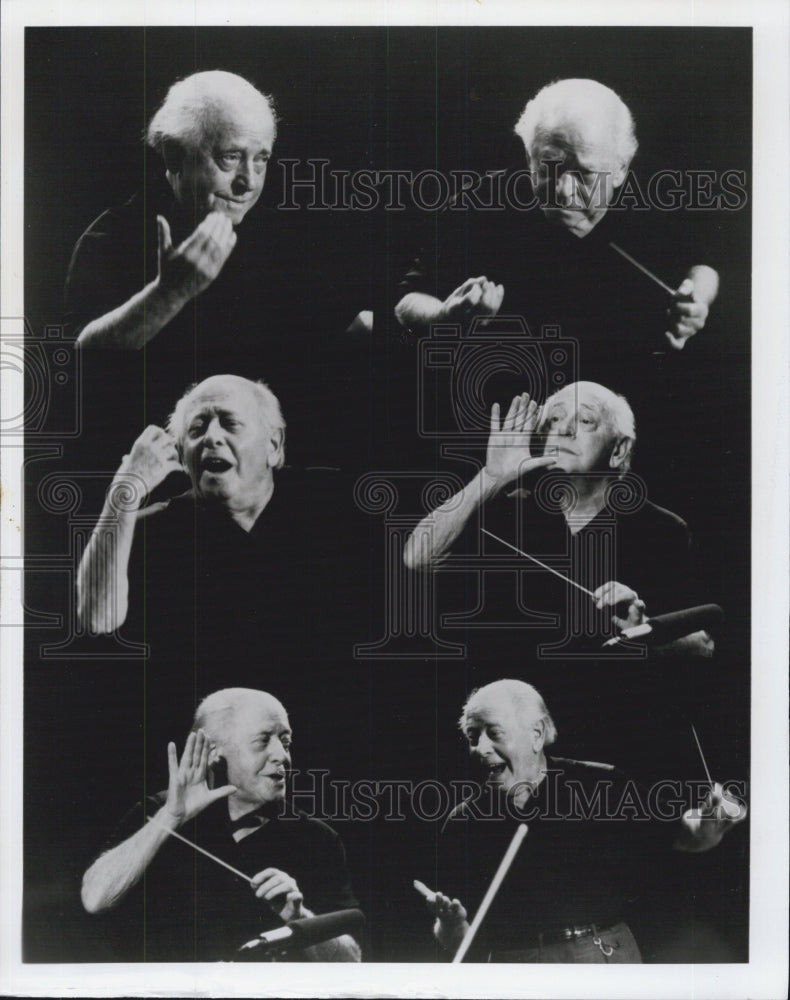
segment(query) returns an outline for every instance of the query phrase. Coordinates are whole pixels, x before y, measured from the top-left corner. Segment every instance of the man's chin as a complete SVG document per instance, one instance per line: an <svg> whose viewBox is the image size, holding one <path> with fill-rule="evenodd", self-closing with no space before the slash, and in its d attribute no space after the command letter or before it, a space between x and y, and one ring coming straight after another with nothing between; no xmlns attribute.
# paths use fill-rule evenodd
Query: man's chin
<svg viewBox="0 0 790 1000"><path fill-rule="evenodd" d="M591 218L579 211L554 208L543 208L544 215L552 223L563 228L577 236L586 236L593 228L603 215Z"/></svg>
<svg viewBox="0 0 790 1000"><path fill-rule="evenodd" d="M213 210L219 212L228 217L234 226L240 224L248 212L254 206L255 201L240 203L218 197L214 199Z"/></svg>

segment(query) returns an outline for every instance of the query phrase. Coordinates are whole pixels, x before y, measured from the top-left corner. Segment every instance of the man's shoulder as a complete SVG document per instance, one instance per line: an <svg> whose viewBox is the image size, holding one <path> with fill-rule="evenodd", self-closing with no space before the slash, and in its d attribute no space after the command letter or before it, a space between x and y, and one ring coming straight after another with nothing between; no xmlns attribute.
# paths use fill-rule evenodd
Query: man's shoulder
<svg viewBox="0 0 790 1000"><path fill-rule="evenodd" d="M623 774L615 765L603 762L560 757L547 757L547 772L559 772L564 778L578 778L584 780L597 780L601 778L618 776Z"/></svg>
<svg viewBox="0 0 790 1000"><path fill-rule="evenodd" d="M639 518L645 522L670 531L688 533L688 525L679 515L650 501L646 501L636 514Z"/></svg>

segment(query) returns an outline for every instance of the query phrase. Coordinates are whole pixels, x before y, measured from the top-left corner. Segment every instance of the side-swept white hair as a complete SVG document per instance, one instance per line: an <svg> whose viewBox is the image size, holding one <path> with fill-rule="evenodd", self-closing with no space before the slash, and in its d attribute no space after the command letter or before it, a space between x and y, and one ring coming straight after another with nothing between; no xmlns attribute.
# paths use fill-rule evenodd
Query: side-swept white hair
<svg viewBox="0 0 790 1000"><path fill-rule="evenodd" d="M484 686L473 690L463 708L458 724L460 729L466 734L467 728L467 716L477 699L486 694L501 694L512 703L519 713L524 715L527 723L543 721L545 729L544 746L550 746L557 738L557 728L542 697L535 687L523 681L515 679L501 679Z"/></svg>
<svg viewBox="0 0 790 1000"><path fill-rule="evenodd" d="M214 70L196 73L172 84L162 104L152 117L146 133L146 143L159 152L164 142L172 140L185 147L196 148L215 130L218 124L228 117L228 112L248 114L251 118L271 119L276 133L276 114L272 97L262 93L241 76L222 70Z"/></svg>
<svg viewBox="0 0 790 1000"><path fill-rule="evenodd" d="M180 446L186 433L185 418L190 401L207 382L220 378L232 379L248 389L255 397L263 420L270 429L283 431L283 443L273 467L278 468L284 464L284 438L286 425L282 413L279 401L267 384L260 380L254 381L236 375L220 375L211 377L199 383L191 384L177 402L167 421L167 430L173 435Z"/></svg>
<svg viewBox="0 0 790 1000"><path fill-rule="evenodd" d="M611 116L616 150L625 168L630 163L638 148L633 117L624 102L611 88L591 79L566 79L553 82L544 87L528 102L513 130L522 140L528 153L537 134L549 132L557 123L569 116L583 115L594 107L608 112Z"/></svg>

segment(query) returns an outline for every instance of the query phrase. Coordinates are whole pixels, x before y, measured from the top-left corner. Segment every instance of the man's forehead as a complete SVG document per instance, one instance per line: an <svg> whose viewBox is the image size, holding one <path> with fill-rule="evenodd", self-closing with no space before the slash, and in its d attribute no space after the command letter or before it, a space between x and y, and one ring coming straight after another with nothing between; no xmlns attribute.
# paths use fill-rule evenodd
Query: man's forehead
<svg viewBox="0 0 790 1000"><path fill-rule="evenodd" d="M289 721L286 710L276 699L268 697L247 700L241 709L237 711L234 721L234 728L239 734L248 735L286 729L290 729Z"/></svg>
<svg viewBox="0 0 790 1000"><path fill-rule="evenodd" d="M576 386L562 390L548 401L549 412L558 407L585 407L600 413L602 407L602 402L594 392L586 388Z"/></svg>
<svg viewBox="0 0 790 1000"><path fill-rule="evenodd" d="M603 152L608 153L613 145L615 120L614 115L607 107L592 103L587 108L575 108L566 112L538 131L537 138L538 145L553 145L574 150L578 154L594 155Z"/></svg>
<svg viewBox="0 0 790 1000"><path fill-rule="evenodd" d="M511 699L505 692L488 692L483 694L475 696L466 711L465 720L466 727L478 725L496 723L501 724L512 720L514 713L514 707Z"/></svg>
<svg viewBox="0 0 790 1000"><path fill-rule="evenodd" d="M234 408L244 407L254 402L254 388L241 379L229 378L214 378L196 388L190 396L187 403L187 412L193 412L200 409L217 407Z"/></svg>
<svg viewBox="0 0 790 1000"><path fill-rule="evenodd" d="M274 133L274 120L270 112L265 109L258 111L225 108L221 111L207 130L207 140L213 144L223 144L236 139L263 148L272 146Z"/></svg>

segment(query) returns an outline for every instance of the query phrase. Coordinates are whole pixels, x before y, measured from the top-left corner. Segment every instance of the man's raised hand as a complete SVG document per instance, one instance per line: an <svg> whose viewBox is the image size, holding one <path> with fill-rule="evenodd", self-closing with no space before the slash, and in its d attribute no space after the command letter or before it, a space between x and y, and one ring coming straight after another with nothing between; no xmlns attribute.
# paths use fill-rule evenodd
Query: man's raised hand
<svg viewBox="0 0 790 1000"><path fill-rule="evenodd" d="M507 413L501 423L499 403L492 404L490 434L487 449L485 472L502 486L514 480L524 473L539 468L547 468L557 464L554 456L532 457L530 449L531 439L540 419L540 409L526 392L513 398Z"/></svg>
<svg viewBox="0 0 790 1000"><path fill-rule="evenodd" d="M227 797L237 789L234 785L227 784L215 789L209 788L207 780L208 769L209 741L202 729L189 734L181 760L177 758L176 746L172 741L168 745L168 757L169 779L167 797L161 813L177 827L187 822L216 800Z"/></svg>
<svg viewBox="0 0 790 1000"><path fill-rule="evenodd" d="M157 216L158 238L158 285L163 294L185 303L205 290L219 274L236 243L237 238L230 219L220 212L211 212L178 247L173 248L169 224L163 216Z"/></svg>
<svg viewBox="0 0 790 1000"><path fill-rule="evenodd" d="M129 454L124 457L118 473L133 477L136 482L142 484L143 489L140 493L140 500L144 493L149 493L165 479L171 472L184 471L178 455L175 438L167 431L155 425L149 425L134 442Z"/></svg>

